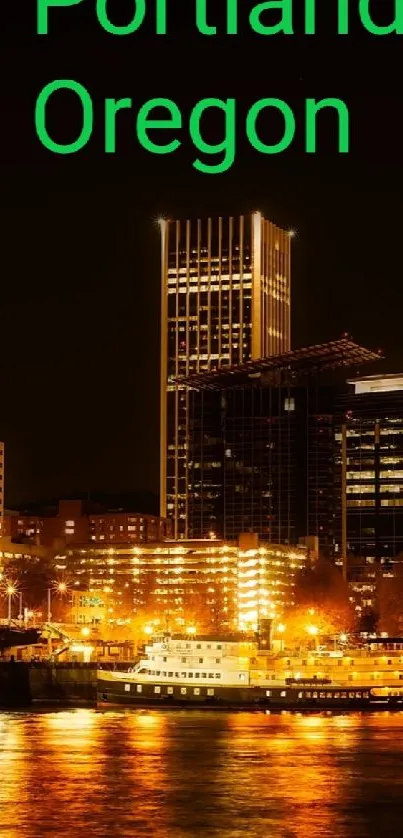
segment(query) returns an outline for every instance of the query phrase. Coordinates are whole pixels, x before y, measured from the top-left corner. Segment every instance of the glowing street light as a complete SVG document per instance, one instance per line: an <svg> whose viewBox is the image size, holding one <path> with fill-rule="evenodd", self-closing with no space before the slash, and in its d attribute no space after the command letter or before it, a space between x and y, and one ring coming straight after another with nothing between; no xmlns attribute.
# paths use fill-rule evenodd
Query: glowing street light
<svg viewBox="0 0 403 838"><path fill-rule="evenodd" d="M153 627L148 625L144 627L144 633L149 636L151 636L153 633Z"/></svg>
<svg viewBox="0 0 403 838"><path fill-rule="evenodd" d="M52 583L53 591L58 594L62 597L67 593L68 589L67 583L63 580L56 580ZM47 622L50 623L52 618L51 604L52 596L52 589L50 586L47 590Z"/></svg>
<svg viewBox="0 0 403 838"><path fill-rule="evenodd" d="M190 635L194 635L198 632L197 631L196 627L192 626L188 626L186 630L186 633Z"/></svg>
<svg viewBox="0 0 403 838"><path fill-rule="evenodd" d="M81 633L83 637L88 637L90 634L90 630L88 627L84 627L81 629Z"/></svg>
<svg viewBox="0 0 403 838"><path fill-rule="evenodd" d="M17 588L15 584L10 581L7 585L5 590L8 597L8 623L9 627L11 626L12 606L12 599L17 593Z"/></svg>

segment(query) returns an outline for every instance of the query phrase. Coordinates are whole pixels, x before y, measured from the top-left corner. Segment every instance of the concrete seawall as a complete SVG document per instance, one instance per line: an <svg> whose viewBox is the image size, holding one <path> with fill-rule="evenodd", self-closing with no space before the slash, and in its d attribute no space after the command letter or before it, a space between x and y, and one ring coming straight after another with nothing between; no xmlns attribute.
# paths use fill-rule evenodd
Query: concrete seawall
<svg viewBox="0 0 403 838"><path fill-rule="evenodd" d="M77 704L96 704L96 664L65 663L61 664L41 663L8 663L0 663L0 708L21 708L30 706L34 703Z"/></svg>

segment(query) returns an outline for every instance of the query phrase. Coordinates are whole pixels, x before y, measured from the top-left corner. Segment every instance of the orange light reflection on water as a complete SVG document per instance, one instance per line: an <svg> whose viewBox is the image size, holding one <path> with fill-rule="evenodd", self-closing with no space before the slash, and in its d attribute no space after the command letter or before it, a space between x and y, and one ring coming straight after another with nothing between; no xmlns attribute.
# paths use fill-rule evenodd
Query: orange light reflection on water
<svg viewBox="0 0 403 838"><path fill-rule="evenodd" d="M4 833L9 838L20 838L20 815L15 804L27 791L29 770L27 768L25 758L25 735L24 726L18 723L18 719L15 719L14 723L10 724L8 719L0 717L0 834Z"/></svg>
<svg viewBox="0 0 403 838"><path fill-rule="evenodd" d="M305 838L309 833L318 838L358 838L366 833L366 818L376 818L387 811L389 820L396 811L395 834L399 834L403 756L403 713L363 715L230 713L209 711L101 712L82 710L52 713L3 714L0 718L0 838L54 838L81 838L84 830L96 838L118 835L123 838L151 835L155 838L189 838L209 834L217 838L240 838L247 833L272 838ZM374 824L373 834L382 834L380 820ZM383 806L373 808L377 795Z"/></svg>
<svg viewBox="0 0 403 838"><path fill-rule="evenodd" d="M342 832L342 822L338 820L344 794L348 789L348 779L335 769L340 747L340 729L348 731L348 719L346 725L335 716L323 714L307 715L284 712L280 714L267 714L263 717L255 715L246 718L241 714L232 716L229 720L229 725L244 755L242 770L244 775L243 794L240 801L246 810L251 806L251 787L259 790L271 833L281 831L282 818L292 825L292 835L297 838L312 834L318 836L336 834L339 827ZM227 785L239 779L234 775L235 767L230 773L232 779L223 777L222 782ZM256 770L256 757L259 765L258 774Z"/></svg>

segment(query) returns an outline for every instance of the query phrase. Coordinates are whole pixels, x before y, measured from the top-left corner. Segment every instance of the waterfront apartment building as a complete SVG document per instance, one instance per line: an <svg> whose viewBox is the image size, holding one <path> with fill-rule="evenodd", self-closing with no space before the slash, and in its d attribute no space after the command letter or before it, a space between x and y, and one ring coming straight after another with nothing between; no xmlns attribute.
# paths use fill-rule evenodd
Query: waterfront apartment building
<svg viewBox="0 0 403 838"><path fill-rule="evenodd" d="M14 540L28 540L50 548L60 549L65 545L89 542L127 543L140 544L161 539L170 535L170 522L153 515L108 508L96 507L80 500L61 500L56 508L47 508L39 513L7 512L4 517L4 534Z"/></svg>
<svg viewBox="0 0 403 838"><path fill-rule="evenodd" d="M364 377L349 382L349 392L338 399L338 415L336 431L338 491L335 496L341 499L337 510L338 534L336 549L348 557L347 570L354 594L362 610L374 608L376 587L379 579L392 573L395 562L403 557L403 374Z"/></svg>
<svg viewBox="0 0 403 838"><path fill-rule="evenodd" d="M145 622L158 620L164 628L177 629L183 626L194 626L199 630L256 629L260 620L280 615L285 608L293 604L296 573L313 557L306 546L294 547L262 543L255 534L240 535L238 542L226 542L214 539L196 540L179 539L140 546L104 544L72 546L55 559L55 574L69 578L73 590L108 596L112 615L118 615L124 619L139 617Z"/></svg>
<svg viewBox="0 0 403 838"><path fill-rule="evenodd" d="M187 464L189 451L189 390L177 380L190 374L243 363L250 360L279 354L289 350L291 337L290 300L291 235L257 213L233 218L214 218L161 222L162 266L161 303L161 470L160 480L161 518L172 517L174 537L187 537L189 532L189 501Z"/></svg>

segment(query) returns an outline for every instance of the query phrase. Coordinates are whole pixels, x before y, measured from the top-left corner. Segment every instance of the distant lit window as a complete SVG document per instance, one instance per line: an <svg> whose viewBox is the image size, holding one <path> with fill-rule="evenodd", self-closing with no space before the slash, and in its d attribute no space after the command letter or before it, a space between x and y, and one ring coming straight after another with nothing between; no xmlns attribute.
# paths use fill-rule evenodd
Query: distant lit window
<svg viewBox="0 0 403 838"><path fill-rule="evenodd" d="M71 520L67 520L65 523L65 526L68 527L75 527L75 521Z"/></svg>
<svg viewBox="0 0 403 838"><path fill-rule="evenodd" d="M68 527L66 527L65 530L65 534L67 535L74 534L75 532L74 528Z"/></svg>
<svg viewBox="0 0 403 838"><path fill-rule="evenodd" d="M346 477L350 480L366 480L375 478L375 471L371 470L365 470L360 471L348 471Z"/></svg>
<svg viewBox="0 0 403 838"><path fill-rule="evenodd" d="M284 408L285 412L291 412L295 411L295 399L293 398L286 398L284 402Z"/></svg>

